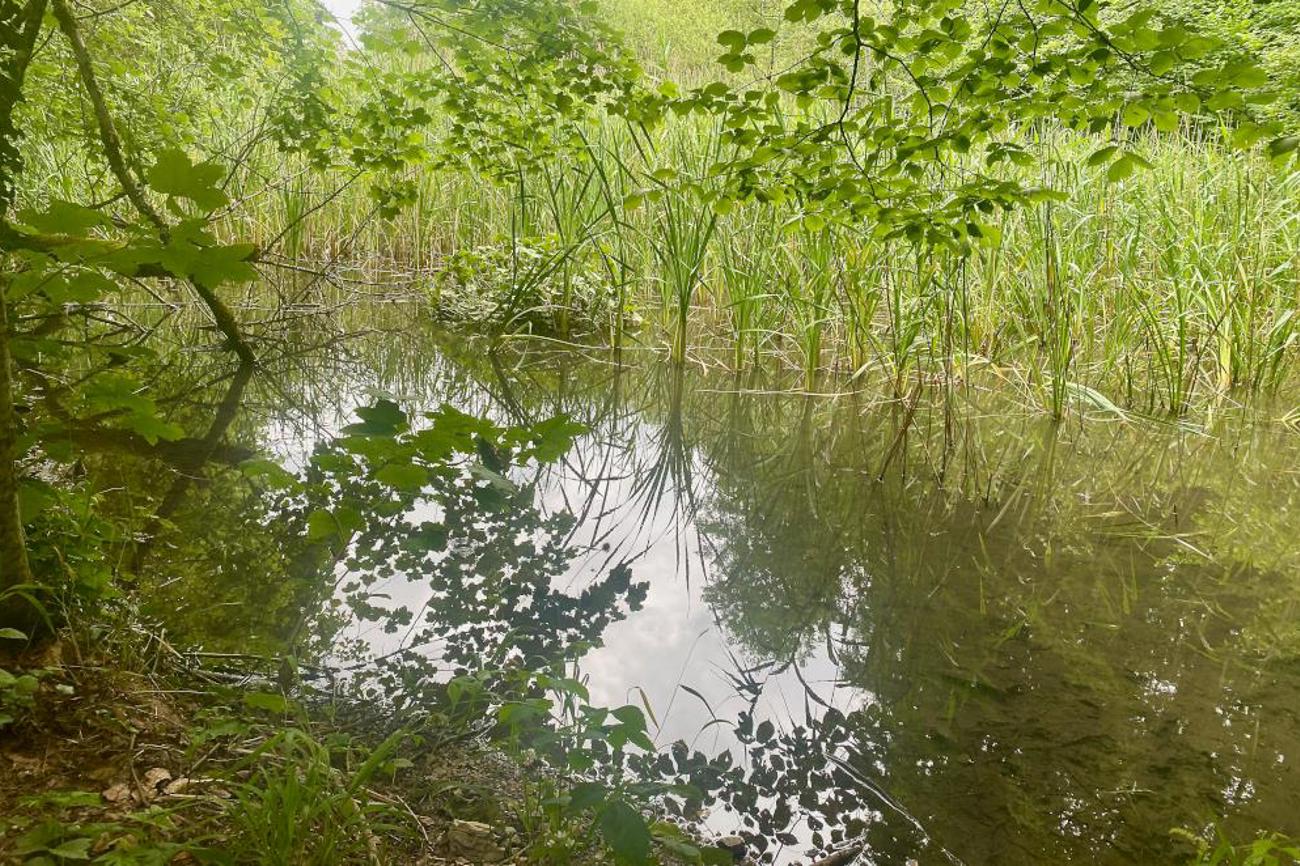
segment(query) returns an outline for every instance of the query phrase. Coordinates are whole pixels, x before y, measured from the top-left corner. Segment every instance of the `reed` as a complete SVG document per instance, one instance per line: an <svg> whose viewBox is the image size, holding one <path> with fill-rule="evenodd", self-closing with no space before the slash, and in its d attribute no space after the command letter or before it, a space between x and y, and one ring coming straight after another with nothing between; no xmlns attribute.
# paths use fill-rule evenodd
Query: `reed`
<svg viewBox="0 0 1300 866"><path fill-rule="evenodd" d="M541 169L522 171L508 183L489 182L466 169L446 165L412 174L413 203L391 221L379 218L369 191L373 178L309 169L301 161L258 147L233 174L227 232L269 246L268 256L310 265L343 265L413 285L432 285L451 264L495 248L511 265L472 282L480 292L493 274L504 284L490 290L505 298L495 328L534 327L541 316L559 336L600 333L613 342L666 342L673 359L719 344L736 369L770 362L797 364L810 387L820 370L850 374L880 368L898 397L909 392L911 378L958 379L969 362L994 364L1037 386L1044 412L1059 417L1083 388L1131 411L1177 416L1217 401L1268 397L1296 381L1300 301L1300 173L1284 173L1258 156L1234 151L1209 133L1152 135L1137 143L1154 167L1115 184L1085 162L1102 142L1098 137L1058 131L1026 135L1047 175L1037 178L1065 194L1060 203L1010 212L998 223L999 236L963 257L880 239L868 225L805 226L798 201L746 203L721 214L710 197L722 181L714 169L725 161L718 129L708 120L688 114L647 130L609 117L577 129L578 143ZM53 144L33 141L28 158L42 189L24 191L28 200L54 195L84 199L78 177L60 169L76 159ZM426 133L432 148L441 131L437 120Z"/></svg>
<svg viewBox="0 0 1300 866"><path fill-rule="evenodd" d="M607 284L613 310L607 331L614 342L666 338L672 357L681 361L692 344L722 343L737 369L782 355L780 345L791 345L810 385L819 369L852 372L882 366L901 396L912 374L952 378L971 358L1019 369L1026 380L1040 383L1044 411L1060 417L1080 388L1099 393L1130 410L1179 416L1199 401L1273 394L1295 378L1300 257L1300 178L1206 138L1154 136L1141 144L1155 167L1116 184L1084 164L1097 138L1059 133L1035 144L1050 153L1051 185L1067 194L1060 204L1015 212L1001 221L1001 239L962 258L883 241L856 225L786 231L797 215L793 204L745 204L723 218L706 203L718 154L716 129L688 116L651 131L628 131L611 121L586 128L587 146L568 164L549 167L510 190L449 170L420 177L416 212L391 225L361 226L360 185L314 215L292 249L309 257L324 237L360 234L353 256L389 258L416 270L434 270L458 249L550 236L560 251L553 276L561 286L554 303L556 331L568 333L571 318L592 315L572 288L580 271ZM644 309L657 310L648 329L629 326ZM291 218L291 194L270 223Z"/></svg>

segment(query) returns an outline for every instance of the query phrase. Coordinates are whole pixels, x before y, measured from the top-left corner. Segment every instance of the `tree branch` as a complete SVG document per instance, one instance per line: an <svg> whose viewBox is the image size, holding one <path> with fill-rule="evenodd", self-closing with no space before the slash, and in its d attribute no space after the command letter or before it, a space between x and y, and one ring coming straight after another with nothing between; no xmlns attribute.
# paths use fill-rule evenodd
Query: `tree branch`
<svg viewBox="0 0 1300 866"><path fill-rule="evenodd" d="M70 43L82 83L86 90L96 118L100 138L109 166L127 197L139 212L155 226L164 244L170 239L170 227L149 200L124 160L119 137L93 68L92 60L81 35L77 20L65 0L52 0L53 11L60 28ZM190 284L208 307L217 326L225 336L232 349L244 363L255 363L255 355L243 335L236 319L230 310L212 289L191 278Z"/></svg>
<svg viewBox="0 0 1300 866"><path fill-rule="evenodd" d="M90 55L82 38L77 20L65 0L53 0L52 10L61 30L69 41L82 83L91 102L105 156L113 173L128 198L139 212L155 225L164 241L169 238L170 228L146 196L125 162L117 130L94 71Z"/></svg>

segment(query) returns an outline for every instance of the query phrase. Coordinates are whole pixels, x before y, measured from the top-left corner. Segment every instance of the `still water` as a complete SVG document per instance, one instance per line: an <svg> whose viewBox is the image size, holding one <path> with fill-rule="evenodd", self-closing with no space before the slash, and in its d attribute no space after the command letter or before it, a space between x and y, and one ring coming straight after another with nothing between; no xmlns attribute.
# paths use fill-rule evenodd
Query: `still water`
<svg viewBox="0 0 1300 866"><path fill-rule="evenodd" d="M294 356L256 382L229 436L297 463L376 395L389 395L414 417L445 403L507 424L566 414L589 428L563 460L526 478L532 501L525 527L548 540L506 545L500 574L518 573L520 550L564 550L551 567L529 575L557 597L496 607L486 628L552 630L566 597L580 614L601 598L600 640L579 662L595 703L649 705L659 746L681 740L708 756L730 750L744 770L747 788L711 819L721 829L746 829L777 862L793 862L811 843L858 837L867 843L863 862L883 864L1175 863L1189 851L1169 831L1219 826L1241 840L1263 830L1300 834L1300 437L1270 409L1220 411L1201 426L1101 414L1054 425L988 377L924 399L911 412L864 385L827 385L825 394L799 394L795 378L668 366L651 353L574 352L523 341L497 348L411 326L379 333L325 357ZM218 627L248 642L279 627L274 610L326 599L288 587L262 587L258 597L188 592L179 575L162 603L178 633ZM467 627L482 585L396 570L372 586L377 603L435 612L453 599L462 618L440 635L452 644ZM414 635L343 620L339 636L361 654L389 655ZM231 505L213 483L175 515L237 548L213 514ZM596 592L625 563L638 589ZM177 542L159 557L181 575L186 548ZM531 626L520 618L544 609L553 612ZM483 563L485 547L464 559Z"/></svg>

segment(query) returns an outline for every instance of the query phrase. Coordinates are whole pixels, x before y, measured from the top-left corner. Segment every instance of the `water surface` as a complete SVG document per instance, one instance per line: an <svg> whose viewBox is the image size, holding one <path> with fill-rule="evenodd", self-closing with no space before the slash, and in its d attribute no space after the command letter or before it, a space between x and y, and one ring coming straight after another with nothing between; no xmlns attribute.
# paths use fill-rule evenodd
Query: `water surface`
<svg viewBox="0 0 1300 866"><path fill-rule="evenodd" d="M1300 518L1300 437L1270 409L1224 410L1198 424L1101 415L1054 424L989 378L928 396L912 412L870 386L827 383L824 395L799 394L795 377L668 365L652 352L570 351L526 340L502 346L434 332L398 315L399 325L337 349L287 356L255 379L231 435L297 462L348 420L352 409L384 393L415 414L444 404L516 424L565 412L590 428L559 465L527 476L531 500L499 535L467 541L453 575L393 571L374 586L379 602L448 618L443 643L423 649L435 662L448 645L480 653L507 628L544 642L601 604L599 644L579 661L596 703L651 706L660 746L680 739L707 756L730 750L746 775L711 823L744 828L776 860L790 862L812 844L857 837L867 843L866 863L1179 863L1188 851L1169 831L1212 827L1244 839L1263 829L1300 834ZM244 497L215 482L195 492L172 520L188 534L158 556L177 573L161 604L180 633L293 636L291 610L332 600L310 584L256 582L258 548L249 529L212 517ZM214 595L184 578L186 546L224 550L232 588ZM341 636L364 653L391 654L415 633L337 620ZM492 606L472 572L492 556L496 573L551 590ZM520 566L531 550L556 552L544 565ZM622 564L630 565L633 588L608 582Z"/></svg>

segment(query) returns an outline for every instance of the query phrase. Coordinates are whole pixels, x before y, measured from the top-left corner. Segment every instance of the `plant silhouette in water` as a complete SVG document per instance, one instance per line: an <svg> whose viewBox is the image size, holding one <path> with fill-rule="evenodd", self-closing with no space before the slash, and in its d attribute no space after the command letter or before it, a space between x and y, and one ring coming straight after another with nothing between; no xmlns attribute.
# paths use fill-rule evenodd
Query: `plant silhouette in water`
<svg viewBox="0 0 1300 866"><path fill-rule="evenodd" d="M633 583L630 569L622 564L574 597L550 586L576 553L564 543L574 518L563 512L545 517L536 505L534 484L512 480L512 468L550 463L564 454L582 427L561 416L526 427L502 427L446 405L424 417L429 426L414 430L407 416L390 401L358 410L361 421L344 429L344 435L317 450L302 481L294 479L258 461L249 471L275 476L285 492L280 504L285 516L302 521L308 539L329 549L341 577L340 592L349 610L360 620L379 622L390 635L405 630L400 647L378 664L386 673L380 683L398 704L417 699L415 681L437 667L416 659L432 655L459 674L481 669L486 660L544 666L592 643L624 609L636 610L645 598L646 585ZM427 595L420 610L388 603L392 588L404 585L427 585ZM417 676L413 671L424 663L430 667Z"/></svg>
<svg viewBox="0 0 1300 866"><path fill-rule="evenodd" d="M272 511L301 529L310 542L327 549L338 575L341 601L356 619L380 623L387 633L404 632L399 649L353 668L355 690L398 711L432 712L455 729L487 734L517 756L542 755L554 770L532 784L523 817L537 862L566 862L595 843L606 846L619 864L649 863L655 846L689 862L713 862L719 855L691 843L676 824L648 821L643 810L673 800L700 800L703 794L684 785L638 780L628 772L633 754L654 753L644 710L631 705L611 709L592 705L585 685L566 669L599 641L606 627L643 603L647 585L633 582L630 567L621 563L581 592L570 596L551 587L576 552L565 543L575 519L566 512L544 516L537 505L535 483L521 480L527 469L559 460L584 428L561 416L523 427L504 427L445 405L423 416L420 427L391 400L357 410L360 420L312 453L307 471L297 478L265 459L247 462L243 471L280 492ZM240 820L279 846L303 843L275 819L304 810L301 785L283 773L273 773L247 789ZM429 593L420 610L390 603L393 584L424 585ZM295 739L284 744L311 756L313 743Z"/></svg>
<svg viewBox="0 0 1300 866"><path fill-rule="evenodd" d="M647 819L648 811L682 816L685 804L701 802L704 792L687 782L662 780L639 771L656 749L648 734L646 709L633 705L610 708L592 705L587 687L578 675L577 665L558 663L545 670L523 668L485 669L450 680L446 690L448 712L463 725L488 717L494 722L494 737L522 760L542 756L554 771L527 780L522 819L532 843L529 859L542 863L572 863L600 839L619 864L653 863L655 847L672 855L676 861L691 863L732 863L730 852L700 846L674 821Z"/></svg>

